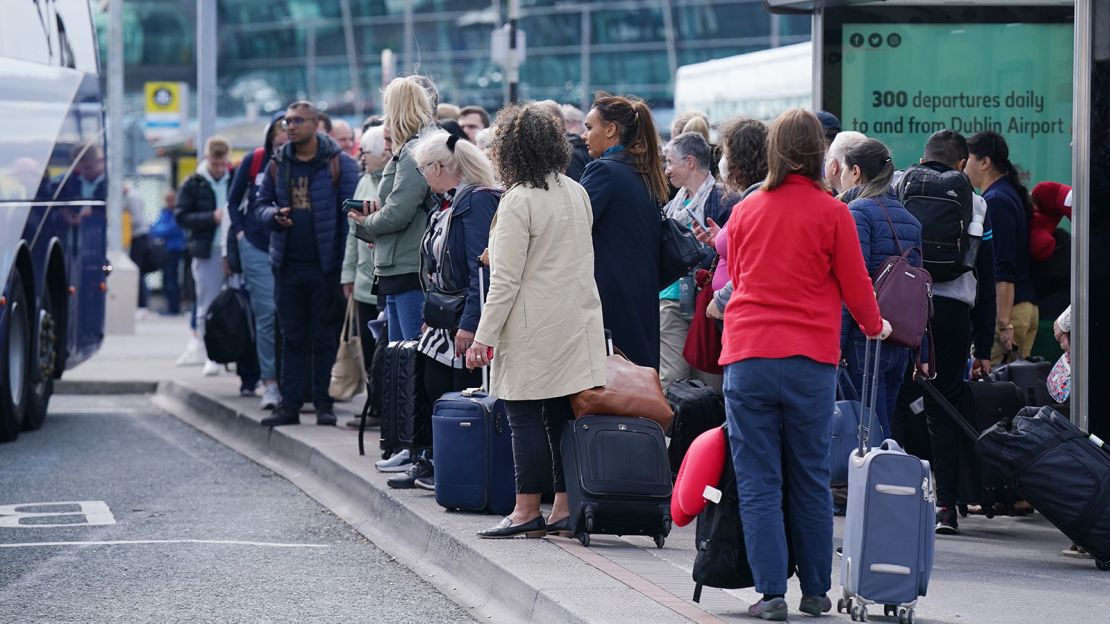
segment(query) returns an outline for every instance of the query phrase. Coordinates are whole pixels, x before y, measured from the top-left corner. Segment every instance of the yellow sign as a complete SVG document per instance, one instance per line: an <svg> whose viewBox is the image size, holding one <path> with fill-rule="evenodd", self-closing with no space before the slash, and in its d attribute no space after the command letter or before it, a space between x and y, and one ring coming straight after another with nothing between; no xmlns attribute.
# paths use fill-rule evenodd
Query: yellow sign
<svg viewBox="0 0 1110 624"><path fill-rule="evenodd" d="M145 113L150 114L179 114L182 109L182 89L183 83L177 82L146 82L144 86L145 96Z"/></svg>

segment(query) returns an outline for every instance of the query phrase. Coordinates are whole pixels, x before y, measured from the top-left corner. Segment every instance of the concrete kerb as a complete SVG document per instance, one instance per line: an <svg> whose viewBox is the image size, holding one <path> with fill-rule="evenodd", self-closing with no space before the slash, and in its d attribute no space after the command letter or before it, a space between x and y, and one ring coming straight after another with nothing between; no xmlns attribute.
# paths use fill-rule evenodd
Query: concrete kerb
<svg viewBox="0 0 1110 624"><path fill-rule="evenodd" d="M158 385L156 382L138 381L85 381L59 380L55 382L54 393L61 395L111 395L134 394L142 395L156 393Z"/></svg>
<svg viewBox="0 0 1110 624"><path fill-rule="evenodd" d="M382 489L374 487L342 463L302 441L294 429L270 429L259 426L258 420L180 383L169 381L159 383L153 402L186 423L288 479L331 510L403 564L415 570L445 594L489 620L507 622L554 621L585 624L596 620L585 616L572 606L545 596L544 591L480 553L459 537Z"/></svg>

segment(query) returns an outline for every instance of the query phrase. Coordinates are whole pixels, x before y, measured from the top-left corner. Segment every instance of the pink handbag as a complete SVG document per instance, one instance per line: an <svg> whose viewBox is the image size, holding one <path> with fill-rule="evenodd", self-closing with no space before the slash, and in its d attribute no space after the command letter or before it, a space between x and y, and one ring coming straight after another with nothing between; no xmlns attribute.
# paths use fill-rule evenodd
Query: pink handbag
<svg viewBox="0 0 1110 624"><path fill-rule="evenodd" d="M1050 395L1056 403L1063 403L1067 401L1070 396L1070 378L1071 374L1070 357L1070 352L1065 352L1059 359L1051 370L1047 380L1047 388Z"/></svg>

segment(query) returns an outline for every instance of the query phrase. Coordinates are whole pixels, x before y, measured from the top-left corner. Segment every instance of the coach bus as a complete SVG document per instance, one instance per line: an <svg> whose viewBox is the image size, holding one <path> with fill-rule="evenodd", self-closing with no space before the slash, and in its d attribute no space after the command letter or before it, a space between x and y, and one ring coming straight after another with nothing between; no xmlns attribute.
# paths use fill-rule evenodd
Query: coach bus
<svg viewBox="0 0 1110 624"><path fill-rule="evenodd" d="M96 37L88 0L27 0L5 3L0 26L0 244L0 441L13 441L21 432L42 426L56 379L67 369L90 357L100 347L104 329L107 273L111 270L106 257L106 180L103 107L100 85Z"/></svg>

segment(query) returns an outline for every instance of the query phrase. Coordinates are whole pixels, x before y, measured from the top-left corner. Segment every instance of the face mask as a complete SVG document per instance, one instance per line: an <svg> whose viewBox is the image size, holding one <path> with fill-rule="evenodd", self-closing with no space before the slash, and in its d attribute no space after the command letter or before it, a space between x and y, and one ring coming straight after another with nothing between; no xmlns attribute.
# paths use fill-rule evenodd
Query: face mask
<svg viewBox="0 0 1110 624"><path fill-rule="evenodd" d="M726 157L722 156L718 164L718 169L720 177L726 177L728 174L728 162Z"/></svg>

